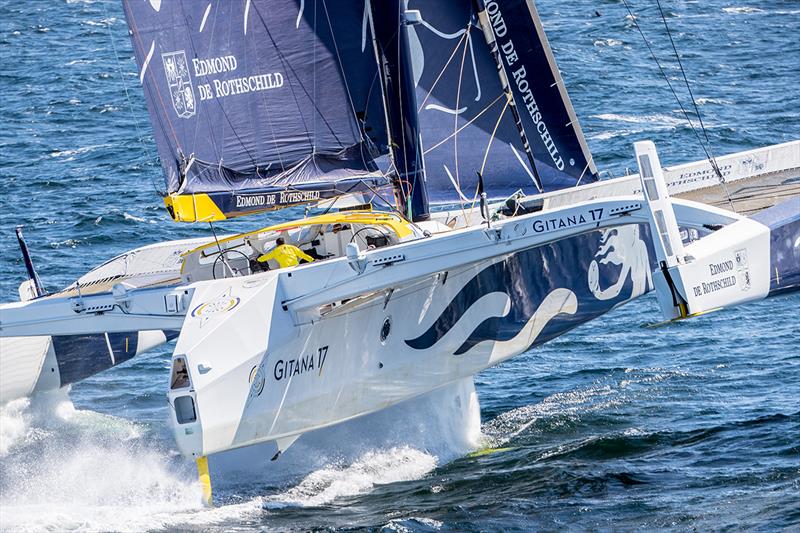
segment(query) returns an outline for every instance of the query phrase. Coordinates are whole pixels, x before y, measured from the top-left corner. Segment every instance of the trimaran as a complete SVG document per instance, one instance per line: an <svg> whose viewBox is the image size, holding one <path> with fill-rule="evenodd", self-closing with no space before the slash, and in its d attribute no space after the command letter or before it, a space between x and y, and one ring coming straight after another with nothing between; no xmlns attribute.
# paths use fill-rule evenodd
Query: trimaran
<svg viewBox="0 0 800 533"><path fill-rule="evenodd" d="M531 0L457 0L430 2L393 0L174 2L124 0L124 8L166 181L165 207L176 222L210 222L302 204L325 208L323 213L241 234L155 244L117 256L57 293L45 293L19 234L30 278L20 286L21 301L0 307L0 401L67 386L176 337L168 394L175 439L184 456L196 459L210 501L207 455L272 440L280 454L305 432L343 422L460 381L525 351L654 289L666 319L682 318L796 289L800 286L800 141L663 169L653 144L644 140L633 145L640 175L600 180ZM282 237L317 260L287 269L255 261Z"/></svg>

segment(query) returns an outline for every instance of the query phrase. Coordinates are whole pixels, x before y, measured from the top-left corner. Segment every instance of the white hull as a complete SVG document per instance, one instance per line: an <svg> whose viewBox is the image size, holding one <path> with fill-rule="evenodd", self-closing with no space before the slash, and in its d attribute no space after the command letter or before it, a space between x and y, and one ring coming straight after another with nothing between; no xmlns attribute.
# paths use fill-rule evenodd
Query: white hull
<svg viewBox="0 0 800 533"><path fill-rule="evenodd" d="M694 269L693 278L679 287L661 287L658 295L667 317L678 317L664 303L674 290L682 290L689 309L682 315L767 297L770 289L769 228L749 219L690 202L670 201L665 186L661 203L642 210L641 197L633 196L590 202L500 221L492 227L475 227L368 253L359 261L336 260L326 265L304 266L287 273L217 281L196 287L175 355L186 363L192 381L183 389L173 389L169 395L176 408L173 421L177 443L185 455L196 457L274 439L282 451L302 433L371 413L473 375L560 334L650 290L663 281L656 259L663 256L661 239L651 235L652 213L666 206L683 229L696 234L687 247L697 257L680 258L681 267ZM751 258L734 292L723 290L698 298L685 290L704 277L710 266L744 250ZM192 311L210 306L216 311L198 318ZM400 259L387 265L380 259L391 252ZM727 226L709 235L707 225ZM751 234L750 241L740 241L738 235Z"/></svg>

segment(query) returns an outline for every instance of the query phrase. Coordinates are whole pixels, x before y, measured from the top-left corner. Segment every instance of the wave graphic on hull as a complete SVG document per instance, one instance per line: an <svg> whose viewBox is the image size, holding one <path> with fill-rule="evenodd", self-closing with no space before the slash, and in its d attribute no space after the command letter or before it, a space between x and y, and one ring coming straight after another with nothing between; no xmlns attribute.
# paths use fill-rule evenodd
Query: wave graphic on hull
<svg viewBox="0 0 800 533"><path fill-rule="evenodd" d="M547 287L548 283L544 280L533 291L530 282L531 273L524 268L526 262L518 260L516 256L489 266L472 278L458 293L429 328L419 337L404 341L413 349L427 349L433 346L449 332L478 300L491 293L503 293L509 298L510 305L504 315L488 317L480 323L453 354L463 355L482 341L497 341L504 344L497 347L502 353L523 342L527 342L523 349L530 346L546 324L555 316L562 313L573 314L577 311L577 298L570 289ZM535 293L543 293L543 297Z"/></svg>

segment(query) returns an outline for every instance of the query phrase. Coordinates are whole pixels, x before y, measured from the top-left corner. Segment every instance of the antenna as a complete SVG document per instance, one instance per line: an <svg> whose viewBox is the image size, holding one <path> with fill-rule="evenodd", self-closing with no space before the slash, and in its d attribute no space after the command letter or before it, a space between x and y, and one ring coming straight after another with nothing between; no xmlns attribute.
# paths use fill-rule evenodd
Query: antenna
<svg viewBox="0 0 800 533"><path fill-rule="evenodd" d="M23 225L18 225L15 229L18 241L29 278L33 282L34 297L39 297L47 294L36 271L31 258L28 247L23 236Z"/></svg>

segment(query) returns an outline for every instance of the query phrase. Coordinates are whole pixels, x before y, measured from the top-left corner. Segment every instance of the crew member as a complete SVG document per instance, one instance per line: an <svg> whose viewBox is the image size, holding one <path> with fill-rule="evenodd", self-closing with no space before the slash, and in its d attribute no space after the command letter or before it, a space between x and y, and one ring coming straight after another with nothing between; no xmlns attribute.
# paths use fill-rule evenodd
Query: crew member
<svg viewBox="0 0 800 533"><path fill-rule="evenodd" d="M294 245L286 244L283 238L278 238L276 241L276 247L268 253L262 255L257 258L257 261L263 263L273 259L278 263L280 268L283 268L300 265L300 258L308 262L313 262L314 258L304 252Z"/></svg>

